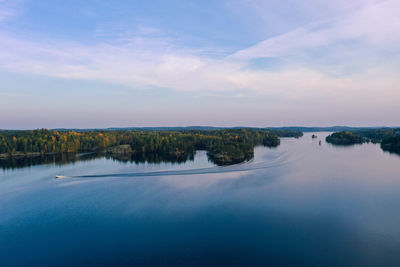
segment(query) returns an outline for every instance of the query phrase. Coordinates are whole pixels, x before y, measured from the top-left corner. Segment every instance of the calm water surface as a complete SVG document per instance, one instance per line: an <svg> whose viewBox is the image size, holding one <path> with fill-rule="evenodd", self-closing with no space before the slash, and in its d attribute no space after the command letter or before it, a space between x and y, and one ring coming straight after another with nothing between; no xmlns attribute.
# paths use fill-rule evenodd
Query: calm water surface
<svg viewBox="0 0 400 267"><path fill-rule="evenodd" d="M368 144L346 147L335 147L323 142L327 133L316 133L318 140L312 140L310 133L299 139L284 138L277 149L257 147L253 161L229 167L218 167L209 162L204 151L197 152L194 160L183 163L135 164L100 158L63 165L49 164L16 169L0 170L0 266L25 265L125 265L264 265L268 264L291 265L341 265L400 266L400 156L383 152L378 145ZM70 176L63 179L55 179L56 175Z"/></svg>

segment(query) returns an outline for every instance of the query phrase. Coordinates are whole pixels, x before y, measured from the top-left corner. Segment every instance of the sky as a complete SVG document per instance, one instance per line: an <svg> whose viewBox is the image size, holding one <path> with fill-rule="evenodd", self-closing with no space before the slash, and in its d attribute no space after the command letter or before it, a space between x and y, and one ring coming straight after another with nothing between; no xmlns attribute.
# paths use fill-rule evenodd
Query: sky
<svg viewBox="0 0 400 267"><path fill-rule="evenodd" d="M0 129L67 128L84 128L203 125L216 126L325 126L338 125L361 126L400 126L400 0L268 0L203 0L193 1L170 0L166 1L102 0L0 0Z"/></svg>

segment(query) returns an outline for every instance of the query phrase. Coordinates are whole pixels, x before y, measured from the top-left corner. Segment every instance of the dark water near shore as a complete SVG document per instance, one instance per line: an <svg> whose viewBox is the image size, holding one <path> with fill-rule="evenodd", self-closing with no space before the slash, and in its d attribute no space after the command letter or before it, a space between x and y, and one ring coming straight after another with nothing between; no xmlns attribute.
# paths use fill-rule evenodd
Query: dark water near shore
<svg viewBox="0 0 400 267"><path fill-rule="evenodd" d="M132 163L103 158L90 158L61 165L52 160L47 164L15 169L7 168L0 170L0 266L25 265L31 266L62 265L206 265L335 265L400 266L400 156L383 152L378 145L366 144L347 147L335 147L324 142L326 133L316 133L319 139L313 140L310 133L299 139L283 138L279 147L274 149L257 147L253 161L226 167L218 167L209 162L204 151L197 152L193 161L169 163ZM55 179L56 175L69 176L62 179Z"/></svg>

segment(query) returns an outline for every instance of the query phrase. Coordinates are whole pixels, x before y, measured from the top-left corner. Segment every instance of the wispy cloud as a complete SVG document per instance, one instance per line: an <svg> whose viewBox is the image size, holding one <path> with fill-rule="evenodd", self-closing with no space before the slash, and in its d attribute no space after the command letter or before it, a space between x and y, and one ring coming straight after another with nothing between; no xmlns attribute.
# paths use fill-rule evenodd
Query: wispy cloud
<svg viewBox="0 0 400 267"><path fill-rule="evenodd" d="M360 41L364 44L369 44L378 45L382 48L397 48L400 41L400 17L396 14L400 7L400 2L393 0L389 0L376 3L371 3L356 11L343 17L337 17L329 21L325 20L320 22L315 22L309 25L295 29L289 32L268 39L248 48L239 51L232 55L231 58L248 59L262 57L278 57L293 56L307 49L313 49L331 45L336 43L352 41Z"/></svg>
<svg viewBox="0 0 400 267"><path fill-rule="evenodd" d="M16 17L21 14L21 5L22 1L20 0L0 0L0 22L4 21L11 18Z"/></svg>

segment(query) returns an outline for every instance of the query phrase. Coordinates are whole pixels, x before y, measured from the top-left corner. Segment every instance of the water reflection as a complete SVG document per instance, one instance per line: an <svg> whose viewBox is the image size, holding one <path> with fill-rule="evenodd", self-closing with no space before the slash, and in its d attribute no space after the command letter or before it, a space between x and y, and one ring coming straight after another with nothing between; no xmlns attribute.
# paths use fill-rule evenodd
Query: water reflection
<svg viewBox="0 0 400 267"><path fill-rule="evenodd" d="M133 163L137 164L142 163L149 163L153 164L164 163L183 163L194 160L194 153L182 154L177 155L173 154L161 154L149 153L143 154L139 153L117 154L95 153L86 153L82 154L72 153L58 153L60 154L45 155L30 157L20 157L0 158L0 168L4 170L11 169L15 169L45 164L51 164L56 166L60 166L81 161L90 161L95 159L104 158L126 163Z"/></svg>
<svg viewBox="0 0 400 267"><path fill-rule="evenodd" d="M125 163L133 163L137 164L144 163L156 164L163 163L175 163L182 164L188 161L194 161L196 151L186 153L124 153L84 153L80 154L74 153L64 153L27 157L18 157L0 158L0 168L4 170L22 168L36 165L47 164L51 164L59 166L80 161L88 161L101 158L112 160ZM246 152L243 157L231 163L232 164L221 163L221 160L208 153L207 154L208 160L217 165L232 165L252 160L254 157L254 150Z"/></svg>
<svg viewBox="0 0 400 267"><path fill-rule="evenodd" d="M66 164L73 163L79 161L89 161L101 157L100 155L93 153L84 154L68 153L61 153L59 154L45 155L29 157L20 157L0 158L0 168L4 170L11 169L15 169L33 166L35 165L48 164L58 165L61 166Z"/></svg>
<svg viewBox="0 0 400 267"><path fill-rule="evenodd" d="M194 161L194 153L179 154L163 153L148 153L144 154L140 153L129 153L125 154L107 154L104 156L108 159L116 160L122 162L139 164L137 163L160 163L164 162L175 163L184 163L189 160L190 161Z"/></svg>

